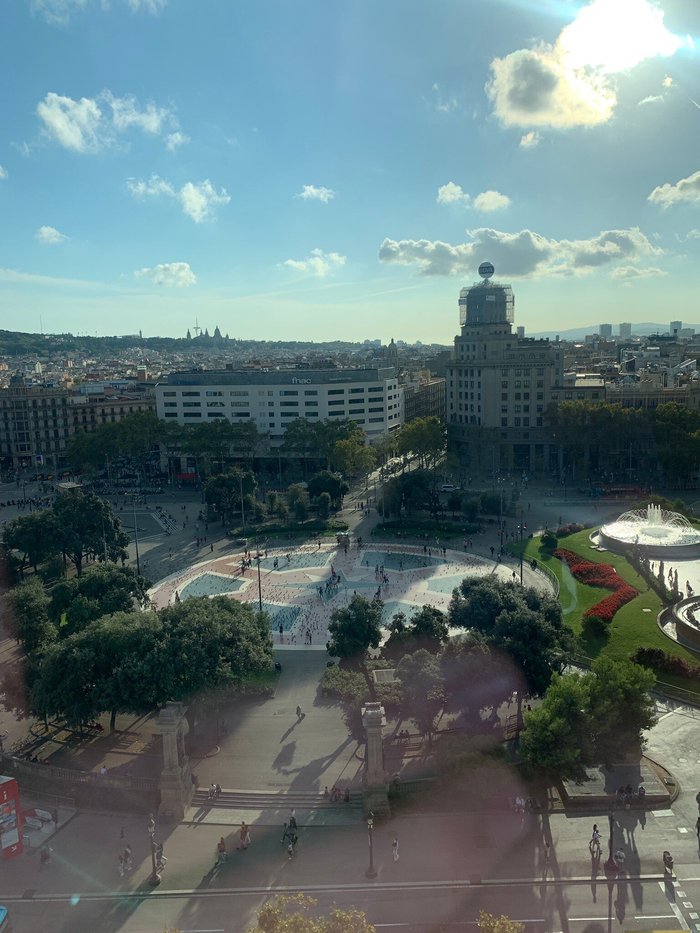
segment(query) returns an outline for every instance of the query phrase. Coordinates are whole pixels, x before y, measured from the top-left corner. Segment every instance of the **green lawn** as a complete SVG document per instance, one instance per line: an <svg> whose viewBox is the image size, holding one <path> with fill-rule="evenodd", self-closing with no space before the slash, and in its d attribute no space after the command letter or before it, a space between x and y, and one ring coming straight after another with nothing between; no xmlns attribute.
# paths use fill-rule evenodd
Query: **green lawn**
<svg viewBox="0 0 700 933"><path fill-rule="evenodd" d="M525 547L525 559L534 559L545 565L557 576L560 588L560 601L565 621L577 635L582 636L582 653L592 659L602 655L617 658L627 658L639 646L658 648L696 664L700 661L695 654L664 635L655 621L662 608L661 600L624 557L609 552L600 552L591 548L589 540L590 528L559 540L559 546L570 550L590 561L612 565L620 576L639 591L639 596L621 608L614 617L609 627L609 638L597 639L583 634L581 619L586 610L602 599L609 591L577 582L562 562L540 547L540 538L529 539ZM697 681L662 673L660 679L684 689L697 690Z"/></svg>

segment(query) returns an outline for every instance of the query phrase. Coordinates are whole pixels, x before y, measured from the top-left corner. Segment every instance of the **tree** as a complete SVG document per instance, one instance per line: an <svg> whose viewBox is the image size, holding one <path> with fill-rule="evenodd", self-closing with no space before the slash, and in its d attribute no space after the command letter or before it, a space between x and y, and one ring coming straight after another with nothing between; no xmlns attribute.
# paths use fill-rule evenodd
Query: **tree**
<svg viewBox="0 0 700 933"><path fill-rule="evenodd" d="M231 521L234 513L241 513L241 489L243 493L243 506L247 509L251 503L249 501L255 492L256 482L255 475L251 471L233 470L224 474L220 474L212 477L207 481L205 488L205 499L207 504L215 508L218 512L224 525Z"/></svg>
<svg viewBox="0 0 700 933"><path fill-rule="evenodd" d="M58 628L62 637L72 634L104 615L133 610L136 605L143 607L147 601L148 582L129 567L123 568L108 564L91 566L79 577L60 582L52 591L49 608L50 617Z"/></svg>
<svg viewBox="0 0 700 933"><path fill-rule="evenodd" d="M281 896L269 901L258 911L256 925L250 928L249 933L376 933L376 929L366 918L363 912L355 908L341 909L333 906L327 916L311 916L311 910L317 906L317 901L303 894Z"/></svg>
<svg viewBox="0 0 700 933"><path fill-rule="evenodd" d="M421 649L412 654L404 656L396 670L396 674L403 684L404 708L405 713L416 722L421 734L431 737L435 727L435 720L444 707L445 698L444 689L444 680L438 661L427 650Z"/></svg>
<svg viewBox="0 0 700 933"><path fill-rule="evenodd" d="M315 502L319 519L326 521L328 518L330 513L331 503L331 497L327 492L323 492L316 498Z"/></svg>
<svg viewBox="0 0 700 933"><path fill-rule="evenodd" d="M353 437L346 439L340 440L335 443L330 454L330 461L332 466L344 475L353 477L369 473L375 464L377 457L376 451L371 447L365 444L362 438Z"/></svg>
<svg viewBox="0 0 700 933"><path fill-rule="evenodd" d="M520 751L522 760L534 770L543 772L549 776L563 779L580 780L584 778L586 768L594 761L593 740L589 711L591 682L589 677L576 674L562 676L554 676L540 707L525 714L525 728L521 736Z"/></svg>
<svg viewBox="0 0 700 933"><path fill-rule="evenodd" d="M313 499L325 492L329 495L334 508L341 508L343 498L349 489L348 485L339 474L325 470L317 473L309 480L308 487L308 492Z"/></svg>
<svg viewBox="0 0 700 933"><path fill-rule="evenodd" d="M57 529L56 539L63 556L74 564L78 577L82 574L83 562L86 556L93 556L101 560L116 560L126 557L129 538L121 529L121 522L114 516L110 504L93 493L85 493L79 489L60 493L52 507Z"/></svg>
<svg viewBox="0 0 700 933"><path fill-rule="evenodd" d="M481 909L477 923L481 933L524 933L525 926L522 922L513 921L505 915L497 917Z"/></svg>
<svg viewBox="0 0 700 933"><path fill-rule="evenodd" d="M349 660L361 665L368 649L378 647L381 640L381 627L383 604L378 598L371 601L359 595L354 595L346 608L338 608L332 613L328 628L331 637L327 645L329 654L345 660Z"/></svg>
<svg viewBox="0 0 700 933"><path fill-rule="evenodd" d="M385 657L396 660L401 659L404 655L424 649L435 655L450 634L443 612L431 606L425 605L414 613L409 622L402 612L396 613L388 625L389 636L383 646L382 652Z"/></svg>
<svg viewBox="0 0 700 933"><path fill-rule="evenodd" d="M49 611L50 601L42 582L35 576L10 590L8 596L11 612L11 620L17 637L21 642L25 652L29 656L55 641L57 637L57 629L50 619Z"/></svg>
<svg viewBox="0 0 700 933"><path fill-rule="evenodd" d="M656 683L653 672L630 661L614 659L603 656L595 661L592 668L592 682L590 696L590 710L596 755L599 761L608 766L625 755L640 754L643 747L643 732L656 724L655 705L650 693Z"/></svg>
<svg viewBox="0 0 700 933"><path fill-rule="evenodd" d="M446 435L444 426L438 417L434 416L414 419L402 427L397 438L397 447L404 454L412 453L419 458L420 466L426 468L432 468L445 450L446 444Z"/></svg>
<svg viewBox="0 0 700 933"><path fill-rule="evenodd" d="M247 605L224 597L208 598L192 598L170 606L158 613L124 612L102 617L80 631L48 647L39 658L30 683L33 709L42 716L63 716L73 723L79 723L109 710L113 729L117 712L141 713L171 700L192 701L201 691L240 685L246 677L268 668L273 658L267 619Z"/></svg>
<svg viewBox="0 0 700 933"><path fill-rule="evenodd" d="M675 479L685 479L693 472L697 473L700 456L700 412L678 403L667 403L657 407L653 415L653 435L660 464L669 476Z"/></svg>
<svg viewBox="0 0 700 933"><path fill-rule="evenodd" d="M15 518L6 523L3 529L3 543L7 548L16 550L23 554L23 563L28 562L36 572L38 564L61 552L56 540L57 534L54 514L51 509L37 511L25 516Z"/></svg>

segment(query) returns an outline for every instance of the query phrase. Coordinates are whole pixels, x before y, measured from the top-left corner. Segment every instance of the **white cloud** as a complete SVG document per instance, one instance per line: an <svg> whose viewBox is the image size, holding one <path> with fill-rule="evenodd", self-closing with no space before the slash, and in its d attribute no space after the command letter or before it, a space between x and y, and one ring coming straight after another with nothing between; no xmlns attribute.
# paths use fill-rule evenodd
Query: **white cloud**
<svg viewBox="0 0 700 933"><path fill-rule="evenodd" d="M488 190L477 195L474 199L474 208L479 211L486 212L490 212L505 209L510 205L511 201L509 197L494 190Z"/></svg>
<svg viewBox="0 0 700 933"><path fill-rule="evenodd" d="M8 173L6 169L1 165L0 166L0 180L2 180L7 179L8 175Z"/></svg>
<svg viewBox="0 0 700 933"><path fill-rule="evenodd" d="M684 203L695 204L700 203L700 170L687 177L681 179L674 184L666 183L655 188L648 197L649 201L659 205L664 209L674 205Z"/></svg>
<svg viewBox="0 0 700 933"><path fill-rule="evenodd" d="M165 137L166 147L169 151L174 151L181 146L189 142L191 138L179 131L174 132L169 134Z"/></svg>
<svg viewBox="0 0 700 933"><path fill-rule="evenodd" d="M32 14L39 14L49 23L53 25L66 25L70 20L72 14L91 8L106 10L109 9L109 4L103 0L30 0L29 4ZM168 0L125 0L126 6L133 12L144 11L153 15L160 13L166 6Z"/></svg>
<svg viewBox="0 0 700 933"><path fill-rule="evenodd" d="M138 278L147 278L155 284L162 286L183 288L196 284L196 278L188 262L161 263L153 267L145 267L133 273Z"/></svg>
<svg viewBox="0 0 700 933"><path fill-rule="evenodd" d="M37 113L44 125L44 133L64 147L73 151L84 153L98 151L103 144L102 111L94 99L82 98L77 101L50 91L37 107Z"/></svg>
<svg viewBox="0 0 700 933"><path fill-rule="evenodd" d="M296 271L312 275L318 277L325 277L343 266L346 261L346 257L335 252L325 253L320 249L317 248L312 250L310 256L303 260L296 260L288 259L282 264Z"/></svg>
<svg viewBox="0 0 700 933"><path fill-rule="evenodd" d="M160 108L149 102L143 110L139 109L138 103L133 96L129 95L119 98L106 91L104 95L112 110L112 122L117 131L124 131L135 126L152 135L159 135L164 126L171 118L170 111L166 108Z"/></svg>
<svg viewBox="0 0 700 933"><path fill-rule="evenodd" d="M148 181L140 180L131 178L126 181L127 187L131 194L137 198L148 197L166 196L175 197L177 193L171 184L157 175L153 174Z"/></svg>
<svg viewBox="0 0 700 933"><path fill-rule="evenodd" d="M664 98L663 95L650 95L638 101L638 106L642 106L654 103L658 103L663 102Z"/></svg>
<svg viewBox="0 0 700 933"><path fill-rule="evenodd" d="M156 175L152 175L147 181L132 178L127 180L127 188L133 196L139 198L163 196L176 199L179 203L184 213L198 224L215 214L216 208L230 203L230 197L224 189L217 191L208 179L197 183L187 182L178 190L169 182Z"/></svg>
<svg viewBox="0 0 700 933"><path fill-rule="evenodd" d="M436 200L438 204L446 204L461 203L465 205L469 205L470 201L469 195L459 185L451 181L446 184L439 187Z"/></svg>
<svg viewBox="0 0 700 933"><path fill-rule="evenodd" d="M69 239L66 235L61 233L55 228L51 226L43 225L38 228L35 234L35 237L38 242L43 244L52 245L58 244L64 242Z"/></svg>
<svg viewBox="0 0 700 933"><path fill-rule="evenodd" d="M196 222L200 223L212 215L217 207L230 203L230 197L223 187L218 193L209 180L197 183L187 182L179 191L178 196L184 213Z"/></svg>
<svg viewBox="0 0 700 933"><path fill-rule="evenodd" d="M491 76L486 88L496 115L505 126L547 126L559 128L596 125L608 121L615 110L617 97L611 76L629 69L649 58L672 55L680 48L693 42L671 34L663 24L664 13L650 0L593 0L578 10L575 19L562 30L553 45L542 43L528 49L519 49L491 62Z"/></svg>
<svg viewBox="0 0 700 933"><path fill-rule="evenodd" d="M455 110L458 106L458 101L453 95L445 97L439 84L435 83L432 85L433 99L432 105L437 112L447 114Z"/></svg>
<svg viewBox="0 0 700 933"><path fill-rule="evenodd" d="M700 239L700 229L694 228L689 230L685 237L685 240Z"/></svg>
<svg viewBox="0 0 700 933"><path fill-rule="evenodd" d="M484 256L488 256L500 274L511 277L542 277L546 276L584 274L602 266L624 261L628 264L650 256L659 256L664 252L653 245L638 228L604 231L586 240L557 240L548 238L529 230L509 233L488 228L479 228L468 231L470 241L455 245L439 241L384 239L379 251L379 261L417 267L419 274L428 276L465 275L472 274Z"/></svg>
<svg viewBox="0 0 700 933"><path fill-rule="evenodd" d="M31 284L52 287L91 287L98 283L90 281L56 277L24 272L17 270L4 268L0 268L0 282L6 282L12 284Z"/></svg>
<svg viewBox="0 0 700 933"><path fill-rule="evenodd" d="M294 196L305 200L317 200L323 203L327 203L335 197L335 193L332 189L322 186L318 187L313 185L303 185L301 192Z"/></svg>
<svg viewBox="0 0 700 933"><path fill-rule="evenodd" d="M141 107L133 95L117 97L108 90L104 90L94 98L83 98L77 100L50 91L37 106L36 112L42 122L43 134L67 149L82 153L95 153L113 144L119 134L125 133L133 127L153 136L160 135L168 129L175 129L166 138L166 144L170 149L172 137L177 137L176 145L188 139L177 130L177 118L169 108L156 106L152 101Z"/></svg>
<svg viewBox="0 0 700 933"><path fill-rule="evenodd" d="M667 75L664 78L662 82L663 87L667 89L674 86L674 81L672 77Z"/></svg>
<svg viewBox="0 0 700 933"><path fill-rule="evenodd" d="M612 270L610 276L615 279L628 280L651 277L664 276L668 273L656 267L639 267L627 265L625 266L620 266Z"/></svg>
<svg viewBox="0 0 700 933"><path fill-rule="evenodd" d="M540 134L535 131L529 131L522 136L520 140L519 145L521 148L528 149L534 148L539 145L541 138Z"/></svg>
<svg viewBox="0 0 700 933"><path fill-rule="evenodd" d="M506 208L510 203L510 198L496 191L488 190L477 195L473 200L468 193L459 185L451 181L439 187L436 199L437 203L445 205L454 204L459 204L465 207L470 207L483 212L488 212Z"/></svg>

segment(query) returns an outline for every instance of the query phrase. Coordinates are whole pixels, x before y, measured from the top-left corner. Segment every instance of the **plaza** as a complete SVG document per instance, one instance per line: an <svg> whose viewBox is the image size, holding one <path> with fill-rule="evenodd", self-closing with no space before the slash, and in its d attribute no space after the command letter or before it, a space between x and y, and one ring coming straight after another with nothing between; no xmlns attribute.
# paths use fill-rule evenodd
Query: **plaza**
<svg viewBox="0 0 700 933"><path fill-rule="evenodd" d="M162 580L148 592L153 606L160 609L176 601L198 596L225 595L263 609L269 615L271 635L277 647L324 649L328 638L328 623L333 612L348 605L354 595L380 599L384 602L383 620L386 625L395 613L402 612L408 617L425 604L447 613L453 590L468 576L494 576L503 582L520 582L519 567L436 544L417 545L371 544L359 548L354 544L346 549L342 543L318 541L301 545L263 550L258 561L255 550L248 552L252 564L244 570L245 550L198 562ZM525 564L523 568L523 584L551 593L550 583L544 575Z"/></svg>

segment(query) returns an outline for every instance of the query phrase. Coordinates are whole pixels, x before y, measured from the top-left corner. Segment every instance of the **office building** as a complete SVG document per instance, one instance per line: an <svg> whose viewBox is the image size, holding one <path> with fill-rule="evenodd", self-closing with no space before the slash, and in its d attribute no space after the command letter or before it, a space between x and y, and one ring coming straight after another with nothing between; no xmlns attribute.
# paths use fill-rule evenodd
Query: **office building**
<svg viewBox="0 0 700 933"><path fill-rule="evenodd" d="M545 424L545 413L550 402L552 388L562 384L563 364L563 348L556 343L534 338L519 339L512 331L514 315L514 296L510 286L489 281L494 267L484 263L479 274L487 273L480 283L461 290L459 299L461 332L455 337L453 359L447 371L448 448L459 456L463 472L480 472L496 473L501 470L538 471L556 467L557 450L551 443Z"/></svg>
<svg viewBox="0 0 700 933"><path fill-rule="evenodd" d="M393 367L365 369L291 370L209 371L176 372L169 375L166 382L156 385L156 409L159 418L183 425L207 423L222 419L235 423L254 423L260 433L269 434L272 447L281 445L288 423L299 418L318 421L335 418L351 418L362 428L368 441L398 430L403 422L402 391Z"/></svg>

